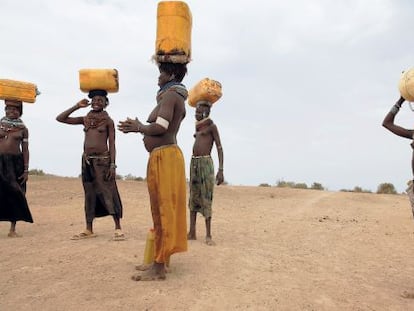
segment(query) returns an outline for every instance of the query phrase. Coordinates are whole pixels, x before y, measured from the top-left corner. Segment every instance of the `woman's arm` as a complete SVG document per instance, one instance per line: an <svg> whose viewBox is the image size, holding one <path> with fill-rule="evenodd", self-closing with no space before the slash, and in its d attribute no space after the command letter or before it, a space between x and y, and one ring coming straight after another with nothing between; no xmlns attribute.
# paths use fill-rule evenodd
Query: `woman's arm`
<svg viewBox="0 0 414 311"><path fill-rule="evenodd" d="M216 176L216 181L217 185L219 185L224 182L223 167L224 161L224 157L223 150L218 130L217 126L214 124L212 128L212 133L213 137L216 147L218 155L219 165L219 167Z"/></svg>
<svg viewBox="0 0 414 311"><path fill-rule="evenodd" d="M58 115L56 118L57 121L68 124L83 124L85 118L81 117L69 117L72 113L80 108L82 108L86 107L90 105L89 101L87 99L83 99L76 104Z"/></svg>
<svg viewBox="0 0 414 311"><path fill-rule="evenodd" d="M20 176L19 177L20 183L23 184L28 181L29 161L29 157L28 138L29 138L28 129L24 129L23 134L21 145L23 158L24 167L24 171L22 175Z"/></svg>
<svg viewBox="0 0 414 311"><path fill-rule="evenodd" d="M110 168L108 174L108 179L114 179L116 176L116 157L115 136L115 129L113 120L111 119L109 123L108 124L108 145L110 157Z"/></svg>
<svg viewBox="0 0 414 311"><path fill-rule="evenodd" d="M383 126L393 133L399 136L410 139L414 139L413 138L414 131L402 127L395 124L394 121L395 117L405 100L403 97L400 97L385 117L383 121L382 126Z"/></svg>

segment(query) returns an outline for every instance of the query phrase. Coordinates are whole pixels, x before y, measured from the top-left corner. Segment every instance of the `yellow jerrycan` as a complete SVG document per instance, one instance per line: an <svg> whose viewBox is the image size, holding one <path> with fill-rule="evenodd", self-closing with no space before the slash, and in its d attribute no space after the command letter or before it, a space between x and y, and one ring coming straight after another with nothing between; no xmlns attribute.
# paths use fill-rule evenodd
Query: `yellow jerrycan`
<svg viewBox="0 0 414 311"><path fill-rule="evenodd" d="M147 234L146 243L145 247L144 254L143 264L145 265L152 264L154 260L154 239L155 235L154 233L154 229L150 228Z"/></svg>
<svg viewBox="0 0 414 311"><path fill-rule="evenodd" d="M119 88L119 72L115 69L79 69L79 82L81 91L86 93L92 90L105 90L110 93L114 93L118 92Z"/></svg>
<svg viewBox="0 0 414 311"><path fill-rule="evenodd" d="M220 82L207 78L205 78L200 81L193 87L189 90L188 97L188 104L192 107L196 107L197 103L201 101L207 101L212 105L222 97L222 86Z"/></svg>
<svg viewBox="0 0 414 311"><path fill-rule="evenodd" d="M182 1L162 1L158 3L157 14L157 22L155 55L154 56L157 61L162 62L187 63L191 60L191 40L192 18L191 12L187 4Z"/></svg>
<svg viewBox="0 0 414 311"><path fill-rule="evenodd" d="M28 82L6 79L0 79L0 99L9 100L13 100L20 101L28 103L35 103L36 99L36 96L40 94L35 84Z"/></svg>
<svg viewBox="0 0 414 311"><path fill-rule="evenodd" d="M411 68L410 70L404 71L399 81L399 90L402 97L406 100L410 102L414 102L414 68Z"/></svg>

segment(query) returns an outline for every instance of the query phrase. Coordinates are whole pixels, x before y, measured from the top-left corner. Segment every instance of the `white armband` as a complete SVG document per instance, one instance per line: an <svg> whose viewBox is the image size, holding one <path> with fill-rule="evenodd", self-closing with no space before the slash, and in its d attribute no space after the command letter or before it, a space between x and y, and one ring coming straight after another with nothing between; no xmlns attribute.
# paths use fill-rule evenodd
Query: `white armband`
<svg viewBox="0 0 414 311"><path fill-rule="evenodd" d="M160 125L161 126L166 129L168 129L169 125L169 121L168 121L163 118L158 116L155 123Z"/></svg>

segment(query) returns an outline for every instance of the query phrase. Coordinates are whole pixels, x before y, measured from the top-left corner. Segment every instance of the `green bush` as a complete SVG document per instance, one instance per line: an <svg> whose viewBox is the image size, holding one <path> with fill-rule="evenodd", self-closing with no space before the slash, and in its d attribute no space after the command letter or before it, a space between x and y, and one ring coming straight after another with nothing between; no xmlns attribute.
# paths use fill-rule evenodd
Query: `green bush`
<svg viewBox="0 0 414 311"><path fill-rule="evenodd" d="M353 192L363 192L363 189L359 186L355 186L353 190Z"/></svg>
<svg viewBox="0 0 414 311"><path fill-rule="evenodd" d="M377 194L397 194L397 192L393 184L391 183L383 183L379 185L377 189Z"/></svg>
<svg viewBox="0 0 414 311"><path fill-rule="evenodd" d="M311 186L311 189L318 190L324 190L324 188L321 183L314 182Z"/></svg>
<svg viewBox="0 0 414 311"><path fill-rule="evenodd" d="M340 189L339 191L344 192L348 192L365 193L372 193L372 191L368 189L364 189L359 186L355 186L352 190L350 189Z"/></svg>
<svg viewBox="0 0 414 311"><path fill-rule="evenodd" d="M280 180L279 179L276 183L276 187L285 187L301 189L308 189L321 190L325 190L322 184L314 182L310 188L308 187L306 183L298 183Z"/></svg>
<svg viewBox="0 0 414 311"><path fill-rule="evenodd" d="M41 176L45 176L46 175L44 171L39 169L32 169L30 170L29 170L28 174L31 175Z"/></svg>
<svg viewBox="0 0 414 311"><path fill-rule="evenodd" d="M278 180L280 181L277 181L276 186L279 187L288 187L293 188L295 184L294 182L287 182L282 180Z"/></svg>
<svg viewBox="0 0 414 311"><path fill-rule="evenodd" d="M267 183L263 183L259 184L259 187L271 187L271 185Z"/></svg>
<svg viewBox="0 0 414 311"><path fill-rule="evenodd" d="M308 187L306 183L296 183L294 186L294 188L303 189L308 189Z"/></svg>

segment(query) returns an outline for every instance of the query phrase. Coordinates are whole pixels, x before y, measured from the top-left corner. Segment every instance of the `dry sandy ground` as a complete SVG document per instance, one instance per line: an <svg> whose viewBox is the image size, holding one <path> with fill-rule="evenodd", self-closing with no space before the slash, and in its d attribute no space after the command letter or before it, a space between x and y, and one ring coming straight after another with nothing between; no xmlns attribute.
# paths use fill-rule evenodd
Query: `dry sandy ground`
<svg viewBox="0 0 414 311"><path fill-rule="evenodd" d="M76 178L44 177L31 176L28 186L28 198L35 224L18 223L18 231L24 236L20 238L6 238L9 223L0 222L0 310L109 310L113 311L122 310L414 310L414 299L402 298L404 291L414 292L414 225L407 197L403 195L386 195L334 192L266 187L221 186L216 188L212 230L217 246L208 246L203 243L205 231L203 219L199 216L197 230L198 240L189 242L189 251L172 257L172 270L165 281L147 282L135 282L130 279L136 264L142 263L146 233L151 226L151 220L145 182L119 181L118 185L124 207L123 229L128 237L126 241L112 241L113 223L110 217L95 220L96 238L74 242L69 238L83 229L83 194L80 180Z"/></svg>

